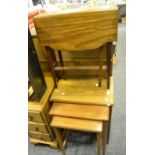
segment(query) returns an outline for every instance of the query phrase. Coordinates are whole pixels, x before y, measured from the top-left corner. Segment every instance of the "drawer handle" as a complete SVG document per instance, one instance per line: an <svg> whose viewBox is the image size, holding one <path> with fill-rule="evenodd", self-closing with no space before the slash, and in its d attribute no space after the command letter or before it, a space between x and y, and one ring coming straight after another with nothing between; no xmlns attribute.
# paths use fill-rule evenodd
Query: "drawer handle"
<svg viewBox="0 0 155 155"><path fill-rule="evenodd" d="M44 138L42 137L39 138L42 140L44 140Z"/></svg>
<svg viewBox="0 0 155 155"><path fill-rule="evenodd" d="M39 128L35 128L35 131L38 132L39 130Z"/></svg>

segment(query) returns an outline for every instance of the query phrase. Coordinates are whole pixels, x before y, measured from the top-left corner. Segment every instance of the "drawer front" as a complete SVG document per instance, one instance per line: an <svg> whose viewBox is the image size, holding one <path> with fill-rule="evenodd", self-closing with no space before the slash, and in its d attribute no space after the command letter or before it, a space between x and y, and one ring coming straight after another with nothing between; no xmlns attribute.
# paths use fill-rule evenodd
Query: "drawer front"
<svg viewBox="0 0 155 155"><path fill-rule="evenodd" d="M44 141L49 141L47 142L51 141L51 139L49 135L50 134L45 134L34 132L29 132L29 134L32 138Z"/></svg>
<svg viewBox="0 0 155 155"><path fill-rule="evenodd" d="M28 125L28 130L31 131L36 132L45 133L46 134L47 133L48 135L48 132L44 123L39 123L29 122Z"/></svg>
<svg viewBox="0 0 155 155"><path fill-rule="evenodd" d="M42 123L43 121L41 114L38 112L33 112L29 111L28 114L28 121L31 122L37 122Z"/></svg>

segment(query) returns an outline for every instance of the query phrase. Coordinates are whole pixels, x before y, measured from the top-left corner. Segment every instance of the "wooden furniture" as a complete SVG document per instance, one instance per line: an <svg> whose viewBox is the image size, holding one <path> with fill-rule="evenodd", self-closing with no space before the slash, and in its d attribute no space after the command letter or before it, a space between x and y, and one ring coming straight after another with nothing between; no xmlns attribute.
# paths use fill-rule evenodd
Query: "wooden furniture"
<svg viewBox="0 0 155 155"><path fill-rule="evenodd" d="M107 141L108 144L109 142L110 134L110 130L112 113L112 109L114 105L113 83L113 79L111 76L110 81L110 89L106 89L106 81L104 78L102 81L102 85L101 87L97 87L96 84L96 79L95 77L93 78L89 78L85 79L81 78L77 78L64 80L63 79L58 81L58 88L55 88L51 96L50 101L51 102L62 102L67 104L70 103L78 104L83 105L97 105L104 106L108 107L109 111L108 132ZM85 113L87 113L87 107L85 110ZM51 109L55 107L53 105ZM61 109L63 110L65 107L65 106ZM62 115L64 113L63 111ZM67 113L66 111L65 115ZM79 85L80 82L80 87Z"/></svg>
<svg viewBox="0 0 155 155"><path fill-rule="evenodd" d="M60 88L62 88L62 90L57 97L57 99L53 104L49 113L52 116L58 116L62 118L64 117L75 118L80 120L78 121L87 120L100 121L108 125L108 131L103 132L106 133L107 143L109 142L110 130L110 126L112 111L112 106L114 105L113 100L113 78L111 78L110 86L110 90L106 90L106 84L103 84L107 81L103 79L104 83L103 81L102 87L96 87L95 82L95 78L93 79L76 79L72 80L74 79L63 80L66 82L66 86L64 83L61 86L61 82L59 79L58 88L55 89L55 92L59 91L59 85L60 83ZM80 93L75 94L77 93L74 92L72 93L73 90ZM106 92L104 96L104 92L100 90L104 90ZM63 125L64 129L68 129L68 128L64 126ZM76 130L78 130L78 127L75 127ZM68 100L65 100L65 95L67 99ZM67 102L59 102L61 101L66 101ZM54 94L52 94L51 98L52 98ZM80 86L79 88L79 84L80 82ZM100 93L97 91L101 91ZM84 92L86 92L86 96L85 94ZM63 100L63 96L64 96L64 100ZM68 89L67 90L67 91L64 90ZM91 93L88 92L90 91ZM80 99L81 96L81 101ZM57 127L59 126L54 126Z"/></svg>
<svg viewBox="0 0 155 155"><path fill-rule="evenodd" d="M50 68L48 63L47 54L45 48L40 46L37 36L37 35L32 32L34 30L31 30L33 41L37 54L39 62L40 62L40 66L41 66L43 72L50 72Z"/></svg>
<svg viewBox="0 0 155 155"><path fill-rule="evenodd" d="M68 119L72 118L73 120L76 119L75 121L84 121L86 123L84 120L98 121L102 123L108 123L108 133L104 130L99 130L107 135L109 140L110 126L111 116L112 112L113 100L113 91L112 68L112 42L117 40L117 7L113 6L106 6L95 9L77 11L69 12L64 12L49 14L43 14L35 17L34 20L36 28L38 39L41 46L45 47L53 78L55 88L52 94L50 101L55 103L54 104L51 109L58 107L58 103L61 107L58 112L52 112L53 117L51 125L56 128L61 126L61 128L66 128L78 130L76 124L71 125ZM65 66L63 61L62 52L68 51L72 53L76 53L80 51L86 52L84 51L90 50L93 52L94 49L98 49L99 53L98 62L98 66ZM71 105L69 104L74 104L72 108L78 109L77 105L86 106L83 113L87 113L86 108L91 109L98 113L99 108L95 108L95 106L100 106L100 110L104 108L108 109L108 119L101 116L101 118L94 116L92 111L89 116L84 115L86 118L81 117L76 114L64 113L65 117L63 116L59 116L59 124L53 123L53 119L58 120L57 115L61 113L66 106L63 104ZM99 76L95 77L90 76L90 78L86 77L78 78L77 77L71 78L66 77L66 72L74 69L77 73L80 70L96 70ZM64 150L62 146L62 137L58 134L57 129L55 129L56 136L60 146L62 150ZM104 50L103 50L106 46L106 65L103 64ZM60 64L58 65L56 57L55 52L57 52L59 57ZM103 79L103 70L106 70L106 78ZM60 79L60 76L56 73L61 70L62 78L64 79ZM65 124L63 124L65 118L67 119ZM98 77L98 81L96 80ZM95 130L95 128L94 131L99 132Z"/></svg>
<svg viewBox="0 0 155 155"><path fill-rule="evenodd" d="M109 7L105 6L102 8L73 12L54 13L50 14L46 13L35 17L34 20L39 41L40 45L45 47L48 55L49 62L53 76L55 87L57 87L57 80L55 71L62 70L62 77L64 77L64 70L93 70L99 70L98 85L101 86L102 69L107 69L107 80L108 78L107 87L109 88L110 77L112 74L112 42L117 40L117 7L113 6ZM100 57L99 62L99 66L90 66L88 67L84 66L64 67L64 63L63 63L61 51L72 51L70 52L97 49L95 48L99 48ZM107 65L103 67L103 46L107 42ZM59 55L61 67L56 67L57 61L56 63L56 58L54 50L57 50Z"/></svg>
<svg viewBox="0 0 155 155"><path fill-rule="evenodd" d="M103 7L96 9L84 10L80 11L76 10L76 11L67 12L47 13L36 16L34 19L36 29L40 45L43 46L47 46L52 48L56 50L71 51L77 51L95 49L101 46L105 43L115 41L117 40L117 7L115 6L103 6Z"/></svg>
<svg viewBox="0 0 155 155"><path fill-rule="evenodd" d="M54 102L51 109L49 113L50 115L54 115L55 117L55 115L69 117L77 118L82 119L89 119L93 120L108 121L109 119L109 108L106 106L84 105L79 104L67 103Z"/></svg>
<svg viewBox="0 0 155 155"><path fill-rule="evenodd" d="M85 52L78 52L74 53L65 51L64 53L62 50L64 66L72 65L76 65L80 66L81 65L86 66L91 65L95 66L98 65L98 49L96 49L92 51L94 52L89 51L89 50ZM38 37L34 29L31 29L31 33L38 58L43 72L50 72L50 67L48 61L47 54L45 48L40 46L38 39ZM71 74L72 75L76 76L84 74L87 75L94 75L94 76L98 74L97 70L78 70L78 72L73 71L75 70L69 70L71 71L64 73L68 75L67 76L68 78ZM116 56L114 52L116 44L117 43L113 42L112 50L113 48L112 56L113 54L112 63L115 64L116 64ZM104 53L103 64L106 64L106 45L104 45L104 49L103 47ZM60 62L58 54L56 54L56 60L58 65L60 65Z"/></svg>
<svg viewBox="0 0 155 155"><path fill-rule="evenodd" d="M46 144L52 147L53 148L57 148L57 144L55 141L55 137L54 132L50 127L50 123L51 119L49 115L48 116L49 109L50 111L51 106L48 101L51 94L53 90L54 86L53 82L51 81L53 80L51 74L52 73L45 73L45 78L47 86L47 89L45 93L41 99L40 102L33 102L29 101L28 104L28 131L31 138L31 143L35 144L39 143L44 144Z"/></svg>
<svg viewBox="0 0 155 155"><path fill-rule="evenodd" d="M113 95L113 79L111 76L110 81L110 89L106 89L107 84L107 80L106 79L102 79L102 86L100 87L98 87L96 79L96 77L89 77L85 78L81 77L77 77L79 78L74 78L65 80L61 79L58 82L58 87L54 89L54 90L51 96L50 101L55 102L61 102L72 103L85 104L100 105L113 106L114 102Z"/></svg>
<svg viewBox="0 0 155 155"><path fill-rule="evenodd" d="M95 121L82 119L78 119L66 117L53 116L52 122L51 123L51 127L53 127L56 134L58 143L60 147L64 154L66 154L65 151L63 144L62 134L60 128L66 129L79 131L90 132L96 133L98 153L98 155L100 155L102 148L102 154L104 155L105 151L106 139L106 128L107 124L105 122L103 126L103 124L102 121Z"/></svg>
<svg viewBox="0 0 155 155"><path fill-rule="evenodd" d="M91 105L71 104L70 102L69 104L65 103L53 103L53 105L49 113L53 117L51 122L51 126L53 127L56 134L59 145L63 152L66 152L64 151L62 135L60 129L60 128L65 129L80 131L90 132L94 132L98 135L97 136L98 154L100 154L100 146L102 149L102 154L104 155L105 153L105 147L107 140L107 128L109 117L109 109L107 106ZM102 145L100 144L101 142L102 144Z"/></svg>

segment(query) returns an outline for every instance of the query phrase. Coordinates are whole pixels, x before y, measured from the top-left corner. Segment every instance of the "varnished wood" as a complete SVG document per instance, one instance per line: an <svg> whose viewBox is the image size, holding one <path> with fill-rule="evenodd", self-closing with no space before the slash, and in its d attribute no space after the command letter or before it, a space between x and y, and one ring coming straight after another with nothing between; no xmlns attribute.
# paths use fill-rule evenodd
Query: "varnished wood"
<svg viewBox="0 0 155 155"><path fill-rule="evenodd" d="M107 134L108 126L108 122L105 121L103 124L103 128L102 137L102 155L105 155L106 144L107 140Z"/></svg>
<svg viewBox="0 0 155 155"><path fill-rule="evenodd" d="M102 121L94 121L82 119L78 119L66 117L63 117L53 116L52 123L51 121L51 126L53 127L55 132L57 136L58 144L59 142L60 147L64 153L65 153L63 145L62 136L62 135L59 128L75 130L77 131L92 132L96 133L97 139L97 145L98 151L98 155L100 155L101 150L102 146L104 143L102 142L103 140L103 136L102 136L104 131L103 130L104 125ZM102 145L100 144L102 143Z"/></svg>
<svg viewBox="0 0 155 155"><path fill-rule="evenodd" d="M56 136L59 146L63 152L64 155L66 155L65 149L64 149L62 135L60 129L56 128L54 128L54 133L55 131Z"/></svg>
<svg viewBox="0 0 155 155"><path fill-rule="evenodd" d="M100 120L105 121L109 120L109 108L107 106L103 106L87 105L74 104L64 103L53 103L52 107L49 113L50 115L55 116L62 116L76 118L86 119L93 120Z"/></svg>
<svg viewBox="0 0 155 155"><path fill-rule="evenodd" d="M32 123L33 123L33 129L37 128L38 126L38 124L45 124L48 134L51 137L49 142L51 145L51 143L53 144L55 137L54 133L49 125L51 120L48 114L49 110L50 110L51 106L48 101L51 94L54 88L54 83L52 78L51 73L44 73L45 79L47 85L47 89L39 102L28 102L28 108L29 124ZM40 140L36 138L32 138L31 136L31 139L34 139L40 141L39 143L44 142L45 142L44 140ZM39 132L44 134L44 132L45 130L40 129L42 130ZM35 132L37 131L32 130ZM29 131L31 131L30 128Z"/></svg>
<svg viewBox="0 0 155 155"><path fill-rule="evenodd" d="M31 143L36 145L37 144L44 144L48 145L53 148L57 149L58 147L56 142L54 141L55 142L50 142L37 139L31 138L30 141Z"/></svg>
<svg viewBox="0 0 155 155"><path fill-rule="evenodd" d="M53 79L54 83L54 87L57 88L57 81L56 74L54 70L54 65L55 61L53 60L56 58L52 57L51 56L52 49L51 49L48 47L46 47L47 54L48 60L50 67Z"/></svg>
<svg viewBox="0 0 155 155"><path fill-rule="evenodd" d="M73 103L82 104L101 105L107 105L109 106L114 104L113 99L114 101L113 90L113 81L111 76L111 83L110 88L109 90L105 89L107 88L107 80L105 79L102 80L102 86L100 87L97 86L98 83L96 78L89 78L83 79L85 78L79 78L63 80L64 79L59 80L58 84L58 88L54 90L50 99L51 102L60 102Z"/></svg>
<svg viewBox="0 0 155 155"><path fill-rule="evenodd" d="M107 9L102 8L82 11L78 12L60 13L56 13L47 15L39 16L35 18L35 23L38 35L39 41L41 46L47 46L55 50L76 51L95 49L99 47L108 42L116 41L117 37L117 10L116 6L111 8L105 8ZM101 83L101 73L99 76L99 85L94 84L96 88L94 89L91 85L92 83L89 84L87 88L81 88L81 84L79 80L77 86L70 84L70 87L63 86L61 88L58 82L58 88L55 81L55 85L56 88L51 98L52 103L54 101L62 102L61 101L80 104L94 104L110 106L113 105L113 93L111 93L110 84L110 68L108 68L108 80L104 83L108 84L108 90L104 89L98 90ZM102 72L102 68L103 67L99 67L100 73ZM53 69L55 64L54 63L52 67ZM101 62L100 65L101 66L103 62ZM63 125L69 124L69 122ZM102 54L101 57L102 60ZM108 55L107 56L109 59Z"/></svg>
<svg viewBox="0 0 155 155"><path fill-rule="evenodd" d="M56 62L57 64L55 52L52 48L49 47L49 49L52 60L54 63L53 63L55 67Z"/></svg>
<svg viewBox="0 0 155 155"><path fill-rule="evenodd" d="M42 59L46 60L45 59L47 60L47 55L44 47L41 47L39 43L38 38L33 38L33 41L36 52L39 60Z"/></svg>
<svg viewBox="0 0 155 155"><path fill-rule="evenodd" d="M48 132L44 123L28 122L28 130L34 132L39 132L43 133L48 134Z"/></svg>
<svg viewBox="0 0 155 155"><path fill-rule="evenodd" d="M107 87L109 90L110 84L110 78L112 75L112 42L108 42L107 45L107 64L108 68L107 73Z"/></svg>
<svg viewBox="0 0 155 155"><path fill-rule="evenodd" d="M90 120L78 119L66 117L54 116L53 117L52 121L50 125L53 127L59 128L63 128L68 129L82 131L93 132L97 133L95 132L102 132L102 122L100 121L94 121Z"/></svg>
<svg viewBox="0 0 155 155"><path fill-rule="evenodd" d="M109 144L110 136L111 123L112 113L112 108L114 107L110 106L109 109L109 117L108 126L107 139L107 144Z"/></svg>
<svg viewBox="0 0 155 155"><path fill-rule="evenodd" d="M48 134L44 134L42 133L29 131L29 134L32 138L37 139L44 141L46 141L50 142L51 140L50 135Z"/></svg>
<svg viewBox="0 0 155 155"><path fill-rule="evenodd" d="M103 58L103 46L101 46L99 50L99 82L98 83L99 87L101 87L102 77L102 72Z"/></svg>
<svg viewBox="0 0 155 155"><path fill-rule="evenodd" d="M97 143L98 155L100 155L101 149L101 140L102 134L101 133L97 133L97 137L96 135L97 139Z"/></svg>
<svg viewBox="0 0 155 155"><path fill-rule="evenodd" d="M28 114L28 121L29 121L33 122L31 121L36 122L42 123L43 121L42 117L40 112L29 111Z"/></svg>
<svg viewBox="0 0 155 155"><path fill-rule="evenodd" d="M77 65L77 66L81 65L85 66L90 65L98 65L98 49L96 49L92 51L82 52L84 51L78 52L63 52L63 60L64 64L68 66L73 65ZM47 57L47 54L45 48L40 46L37 36L37 34L35 38L33 38L33 40L34 44L37 54L43 73L44 71L47 72L47 71L50 72L50 69ZM83 74L83 71L80 71L80 70L77 72L73 70L66 74L68 75L73 74ZM89 71L85 71L84 74L95 75L99 73L97 72L91 71L87 70ZM103 61L105 62L106 61L106 57L105 52L106 54L106 46L104 46L104 57ZM116 59L113 55L113 57L112 61L114 65L116 63ZM56 55L58 65L60 62L58 56ZM33 37L33 33L32 36Z"/></svg>
<svg viewBox="0 0 155 155"><path fill-rule="evenodd" d="M34 17L34 21L37 33L38 39L39 37L39 42L41 46L48 46L56 50L69 51L77 51L95 49L108 42L116 41L117 39L117 21L118 21L117 17L118 11L116 6L107 6L109 5L101 7L95 8L96 7L86 10L78 10L71 12L49 13L45 13L41 15Z"/></svg>
<svg viewBox="0 0 155 155"><path fill-rule="evenodd" d="M45 112L42 114L43 120L44 118L44 123L45 123L51 138L52 138L53 141L55 138L55 136L52 128L50 128L50 124L49 126L51 119L52 118L48 119L49 115L47 117L47 113L49 112L49 108L48 111Z"/></svg>
<svg viewBox="0 0 155 155"><path fill-rule="evenodd" d="M39 102L35 102L29 101L28 104L28 110L31 111L37 112L44 111L44 109L47 105L47 102L54 88L54 83L50 72L46 72L48 73L44 73L45 81L46 81L47 89L46 91Z"/></svg>
<svg viewBox="0 0 155 155"><path fill-rule="evenodd" d="M58 52L58 54L60 62L61 67L64 67L63 56L62 58L62 53L59 49ZM65 73L64 69L63 71L62 69L62 76L64 80L66 78Z"/></svg>
<svg viewBox="0 0 155 155"><path fill-rule="evenodd" d="M48 50L51 48L58 51L61 66L63 66L63 63L61 54L60 50L73 51L77 51L95 49L99 47L104 45L106 42L115 41L116 41L117 35L117 7L115 6L103 6L105 7L100 7L88 10L84 10L72 12L63 13L45 14L42 16L35 17L37 34L41 45L49 48ZM102 64L103 53L100 53L101 58L100 56L99 78L99 82L98 86L100 87L101 86ZM54 62L50 63L51 69L53 75L55 86L57 88L57 84L56 75L54 71L54 67L53 63ZM55 69L63 69L62 74L66 68L59 68L61 67ZM54 55L52 56L54 60L55 61L57 60L56 59ZM48 52L48 57L50 57L51 52ZM66 25L66 21L68 20L69 18L69 20ZM85 70L86 67L81 68ZM108 89L109 87L109 80L108 82ZM76 27L76 32L75 30Z"/></svg>
<svg viewBox="0 0 155 155"><path fill-rule="evenodd" d="M64 131L62 136L64 140L63 145L65 147L67 143L67 139L71 132L71 130L65 130L65 133Z"/></svg>
<svg viewBox="0 0 155 155"><path fill-rule="evenodd" d="M59 71L60 70L98 70L98 66L66 66L64 67L55 67L55 70ZM105 66L102 66L101 69L104 70L108 67ZM101 76L101 78L102 78L102 77ZM101 79L100 78L100 80L101 80Z"/></svg>
<svg viewBox="0 0 155 155"><path fill-rule="evenodd" d="M112 42L108 42L110 43L107 43L107 47L108 47L107 51L109 54L108 60L109 66L109 75L112 76L112 58L113 54L112 51L113 53L112 47L112 45L113 47Z"/></svg>
<svg viewBox="0 0 155 155"><path fill-rule="evenodd" d="M96 50L90 51L92 50L84 52L83 51L79 52L63 52L63 61L65 66L77 65L78 66L90 66L94 65L94 66L98 65L98 49L94 49ZM47 57L47 53L44 47L41 47L39 43L38 38L33 38L33 40L37 54L41 67L43 72L51 72ZM73 75L77 74L76 75L82 74L80 75L97 75L98 73L97 71L91 70L93 71L87 70L83 71L79 70L78 72L73 70L73 71L66 72L68 73L66 75L69 79L69 76L73 74ZM103 58L104 64L106 61L106 46L104 46L104 60ZM56 53L56 57L57 65L61 65L60 62L59 58L57 54L57 52L54 53Z"/></svg>

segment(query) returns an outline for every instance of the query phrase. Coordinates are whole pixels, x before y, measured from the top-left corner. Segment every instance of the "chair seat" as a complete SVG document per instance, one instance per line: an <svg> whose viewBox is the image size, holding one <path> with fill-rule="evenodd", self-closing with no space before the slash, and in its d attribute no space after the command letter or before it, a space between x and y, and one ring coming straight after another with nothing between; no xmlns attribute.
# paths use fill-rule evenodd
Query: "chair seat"
<svg viewBox="0 0 155 155"><path fill-rule="evenodd" d="M51 102L62 102L73 103L86 104L105 105L113 105L113 79L112 76L110 80L111 86L110 84L110 89L106 89L107 84L107 80L106 79L102 79L102 86L100 87L97 86L97 78L85 78L87 79L76 78L64 80L62 79L58 81L58 87L55 89L54 90L50 99Z"/></svg>
<svg viewBox="0 0 155 155"><path fill-rule="evenodd" d="M75 104L67 103L53 103L53 104L49 113L49 115L56 116L61 116L77 118L82 119L96 120L107 121L109 120L109 107L105 106L88 105Z"/></svg>
<svg viewBox="0 0 155 155"><path fill-rule="evenodd" d="M50 126L51 124L51 127L62 128L74 130L84 131L91 132L102 132L103 127L103 123L100 121L94 121L90 120L78 119L66 117L53 116Z"/></svg>

